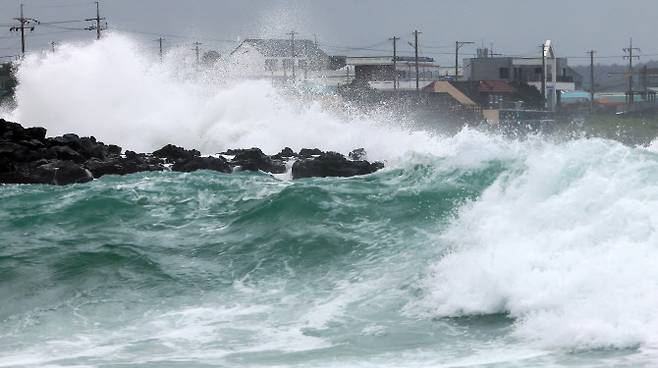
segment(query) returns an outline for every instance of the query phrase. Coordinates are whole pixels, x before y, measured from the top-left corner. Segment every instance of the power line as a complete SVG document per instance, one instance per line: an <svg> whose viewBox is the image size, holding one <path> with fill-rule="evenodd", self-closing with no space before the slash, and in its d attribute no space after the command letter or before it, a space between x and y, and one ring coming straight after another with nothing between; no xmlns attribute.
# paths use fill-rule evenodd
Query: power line
<svg viewBox="0 0 658 368"><path fill-rule="evenodd" d="M94 25L90 26L85 29L88 30L95 30L97 34L97 40L100 40L101 36L101 31L107 29L107 22L103 25L101 24L101 20L105 20L106 18L100 16L100 6L98 1L95 2L96 6L96 17L94 18L89 18L85 20L88 21L94 21L97 23Z"/></svg>

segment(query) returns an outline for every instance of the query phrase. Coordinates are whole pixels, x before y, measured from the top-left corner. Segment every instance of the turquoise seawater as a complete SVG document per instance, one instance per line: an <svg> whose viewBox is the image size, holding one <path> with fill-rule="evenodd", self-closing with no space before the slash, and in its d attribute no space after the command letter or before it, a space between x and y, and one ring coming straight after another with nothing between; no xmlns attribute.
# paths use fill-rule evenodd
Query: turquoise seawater
<svg viewBox="0 0 658 368"><path fill-rule="evenodd" d="M261 173L155 173L103 178L87 184L67 186L0 186L0 367L404 367L650 366L655 363L656 285L656 208L658 189L658 155L604 140L582 140L564 143L526 142L485 159L467 160L461 157L410 156L373 175L346 179L283 180Z"/></svg>

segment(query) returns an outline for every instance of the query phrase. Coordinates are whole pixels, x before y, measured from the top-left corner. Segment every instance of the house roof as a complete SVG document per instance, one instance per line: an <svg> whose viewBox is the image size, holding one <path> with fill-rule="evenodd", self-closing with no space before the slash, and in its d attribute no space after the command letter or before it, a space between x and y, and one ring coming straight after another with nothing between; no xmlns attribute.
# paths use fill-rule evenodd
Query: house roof
<svg viewBox="0 0 658 368"><path fill-rule="evenodd" d="M515 89L511 85L504 81L496 80L481 80L479 82L478 91L481 93L514 93Z"/></svg>
<svg viewBox="0 0 658 368"><path fill-rule="evenodd" d="M291 57L293 53L292 47L292 43L290 39L245 39L238 49L245 44L253 47L265 57ZM310 40L300 39L294 41L294 45L295 57L309 58L320 57L328 57L326 53L319 48L316 43Z"/></svg>

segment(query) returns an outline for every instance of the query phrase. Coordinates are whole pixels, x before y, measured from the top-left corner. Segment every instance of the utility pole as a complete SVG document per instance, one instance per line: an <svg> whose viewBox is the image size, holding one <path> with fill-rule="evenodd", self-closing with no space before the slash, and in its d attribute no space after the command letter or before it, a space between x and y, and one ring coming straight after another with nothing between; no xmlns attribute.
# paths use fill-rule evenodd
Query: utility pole
<svg viewBox="0 0 658 368"><path fill-rule="evenodd" d="M197 67L199 66L200 62L200 45L202 45L203 44L197 41L192 44L196 47L194 49L196 57L196 63Z"/></svg>
<svg viewBox="0 0 658 368"><path fill-rule="evenodd" d="M21 51L23 57L26 51L26 42L25 31L28 27L30 31L34 31L36 25L40 24L40 22L33 18L26 18L24 15L24 5L20 3L20 18L13 18L20 23L18 26L11 26L10 31L20 32L21 38Z"/></svg>
<svg viewBox="0 0 658 368"><path fill-rule="evenodd" d="M95 2L96 6L96 17L94 18L89 18L84 20L87 21L92 21L96 23L96 24L86 28L84 29L89 30L95 30L97 35L97 40L100 40L101 36L101 32L106 29L106 24L105 27L101 24L101 21L105 20L106 18L100 16L100 6L98 1Z"/></svg>
<svg viewBox="0 0 658 368"><path fill-rule="evenodd" d="M543 42L541 46L540 44L541 51L542 67L541 88L541 92L542 98L544 102L544 106L545 108L546 100L546 44L544 43Z"/></svg>
<svg viewBox="0 0 658 368"><path fill-rule="evenodd" d="M414 45L415 51L415 64L416 84L416 91L418 92L420 91L419 74L419 53L418 36L420 32L416 29L414 32L414 37L415 41Z"/></svg>
<svg viewBox="0 0 658 368"><path fill-rule="evenodd" d="M398 91L398 81L397 60L397 41L401 38L394 36L393 37L389 39L393 42L393 62L394 80L393 78L394 84L394 91Z"/></svg>
<svg viewBox="0 0 658 368"><path fill-rule="evenodd" d="M634 51L642 51L638 48L633 47L633 41L631 37L630 44L629 48L623 48L624 53L628 53L628 55L623 58L629 60L629 65L628 76L629 80L627 101L630 106L634 103L633 78L633 62L634 58L638 59L641 57L633 55Z"/></svg>
<svg viewBox="0 0 658 368"><path fill-rule="evenodd" d="M590 79L591 83L590 88L590 112L593 112L594 108L595 91L594 62L594 55L596 51L595 50L591 50L588 52L590 56Z"/></svg>
<svg viewBox="0 0 658 368"><path fill-rule="evenodd" d="M165 40L161 37L157 40L159 43L159 53L160 61L162 64L163 60L163 40Z"/></svg>
<svg viewBox="0 0 658 368"><path fill-rule="evenodd" d="M292 70L292 74L293 82L296 78L295 69L295 36L298 32L292 31L291 32L287 34L291 36L291 46Z"/></svg>
<svg viewBox="0 0 658 368"><path fill-rule="evenodd" d="M474 44L474 42L460 41L456 41L455 44L455 80L458 80L459 76L459 51L462 46L469 44Z"/></svg>

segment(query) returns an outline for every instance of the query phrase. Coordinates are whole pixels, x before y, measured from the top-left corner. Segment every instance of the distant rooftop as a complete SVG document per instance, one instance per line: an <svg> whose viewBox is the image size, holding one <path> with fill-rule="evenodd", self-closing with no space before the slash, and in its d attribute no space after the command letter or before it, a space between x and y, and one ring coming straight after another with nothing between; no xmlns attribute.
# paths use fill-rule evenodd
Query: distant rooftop
<svg viewBox="0 0 658 368"><path fill-rule="evenodd" d="M263 55L266 57L278 57L283 58L292 56L292 46L293 44L290 39L245 39L239 47L245 44L251 45ZM327 57L326 53L318 47L316 43L310 40L300 39L294 41L294 47L295 57L307 58L320 57Z"/></svg>

